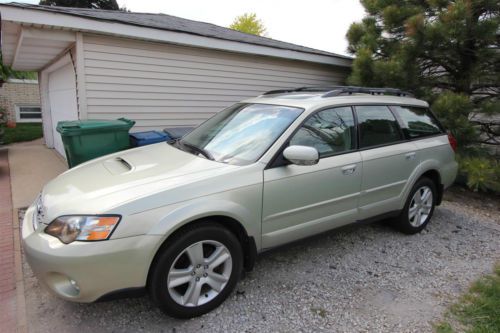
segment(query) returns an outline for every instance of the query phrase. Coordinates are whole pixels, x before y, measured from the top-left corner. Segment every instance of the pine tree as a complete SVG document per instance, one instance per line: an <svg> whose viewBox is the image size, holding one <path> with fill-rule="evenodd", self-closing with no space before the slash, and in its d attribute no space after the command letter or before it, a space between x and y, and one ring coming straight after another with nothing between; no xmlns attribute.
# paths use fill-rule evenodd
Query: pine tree
<svg viewBox="0 0 500 333"><path fill-rule="evenodd" d="M500 135L498 127L480 128L473 123L478 114L500 113L500 104L498 98L500 90L500 4L497 0L360 0L368 14L361 22L352 24L347 34L349 44L348 51L356 55L349 83L358 85L396 87L411 91L417 95L430 101L434 110L456 136L462 148L478 142L489 144L500 144L494 137Z"/></svg>

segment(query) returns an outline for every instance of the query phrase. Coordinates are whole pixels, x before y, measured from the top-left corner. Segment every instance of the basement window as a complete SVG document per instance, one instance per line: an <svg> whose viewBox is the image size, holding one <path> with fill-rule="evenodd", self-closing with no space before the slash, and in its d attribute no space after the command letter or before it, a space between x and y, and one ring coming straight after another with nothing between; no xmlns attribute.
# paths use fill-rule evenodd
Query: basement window
<svg viewBox="0 0 500 333"><path fill-rule="evenodd" d="M31 105L16 105L15 110L16 108L16 121L19 122L42 122L41 106Z"/></svg>

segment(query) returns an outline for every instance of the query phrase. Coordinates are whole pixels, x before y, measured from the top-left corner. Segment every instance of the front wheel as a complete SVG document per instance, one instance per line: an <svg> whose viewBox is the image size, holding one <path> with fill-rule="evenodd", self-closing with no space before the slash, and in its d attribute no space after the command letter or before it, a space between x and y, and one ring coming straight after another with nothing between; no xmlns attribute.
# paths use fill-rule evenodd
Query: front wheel
<svg viewBox="0 0 500 333"><path fill-rule="evenodd" d="M234 234L218 225L207 221L205 225L201 224L187 230L166 242L171 242L167 248L160 254L152 273L149 288L151 297L164 313L177 318L188 318L198 316L213 310L223 302L234 288L241 274L243 257L241 246Z"/></svg>
<svg viewBox="0 0 500 333"><path fill-rule="evenodd" d="M401 231L407 234L414 234L419 232L424 229L429 222L434 211L437 195L436 186L434 182L428 178L425 177L418 180L411 190L406 203L399 217L394 222L394 226Z"/></svg>

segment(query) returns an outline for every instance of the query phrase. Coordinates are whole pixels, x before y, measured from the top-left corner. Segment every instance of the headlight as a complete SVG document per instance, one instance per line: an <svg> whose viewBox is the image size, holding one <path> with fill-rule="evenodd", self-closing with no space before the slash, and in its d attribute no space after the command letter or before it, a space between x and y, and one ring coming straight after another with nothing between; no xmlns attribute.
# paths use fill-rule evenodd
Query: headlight
<svg viewBox="0 0 500 333"><path fill-rule="evenodd" d="M45 229L45 233L56 237L64 243L68 244L76 240L79 241L98 241L108 239L120 220L120 216L105 215L107 216L61 216L50 223Z"/></svg>

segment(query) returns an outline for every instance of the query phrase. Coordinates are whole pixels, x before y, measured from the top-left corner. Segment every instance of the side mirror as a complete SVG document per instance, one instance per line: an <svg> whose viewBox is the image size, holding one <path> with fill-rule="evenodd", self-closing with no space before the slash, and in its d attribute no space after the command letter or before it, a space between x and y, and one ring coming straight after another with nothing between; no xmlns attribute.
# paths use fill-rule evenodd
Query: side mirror
<svg viewBox="0 0 500 333"><path fill-rule="evenodd" d="M318 163L319 159L319 154L317 150L313 147L307 146L294 145L288 147L283 151L283 155L285 159L286 159L292 163L298 165L313 165Z"/></svg>

